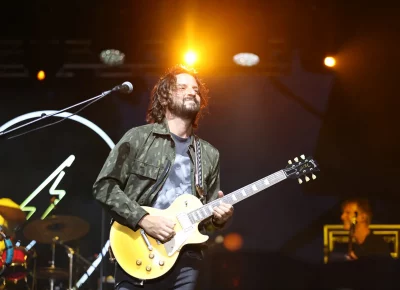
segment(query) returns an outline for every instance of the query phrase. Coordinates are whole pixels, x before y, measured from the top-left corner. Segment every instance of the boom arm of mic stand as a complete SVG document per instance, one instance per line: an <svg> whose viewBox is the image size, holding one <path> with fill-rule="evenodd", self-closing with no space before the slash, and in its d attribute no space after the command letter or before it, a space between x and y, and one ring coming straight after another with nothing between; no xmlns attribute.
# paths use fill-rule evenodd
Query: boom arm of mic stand
<svg viewBox="0 0 400 290"><path fill-rule="evenodd" d="M0 133L0 137L1 137L15 131L19 129L27 126L37 122L51 117L55 115L57 115L70 109L89 102L93 101L97 101L101 99L114 91L112 90L108 90L99 95L92 98L79 103L66 108L56 112L56 113L39 118L32 121L24 124L15 128L5 131L1 131Z"/></svg>

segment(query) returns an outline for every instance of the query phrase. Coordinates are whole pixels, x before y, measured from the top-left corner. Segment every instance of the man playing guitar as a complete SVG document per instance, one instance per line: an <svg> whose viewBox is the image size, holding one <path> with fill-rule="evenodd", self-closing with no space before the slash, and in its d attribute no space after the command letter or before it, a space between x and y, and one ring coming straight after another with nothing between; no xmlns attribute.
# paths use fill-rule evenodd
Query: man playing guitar
<svg viewBox="0 0 400 290"><path fill-rule="evenodd" d="M220 184L219 169L219 153L217 149L194 134L194 130L197 126L203 109L207 106L208 100L207 95L208 91L194 70L175 65L158 82L152 91L146 119L149 124L131 129L122 138L110 153L93 187L94 196L110 213L116 222L135 231L140 231L149 248L148 235L159 243L166 243L175 237L176 222L167 217L151 214L142 206L165 210L180 196L186 193L196 196L205 204L222 197L223 193L219 190ZM116 289L194 289L197 276L202 258L200 247L192 246L185 246L180 251L178 260L167 273L156 279L138 279L127 273L118 265L118 256L115 275ZM222 202L212 208L213 216L202 223L202 227L222 228L233 214L233 206ZM143 262L136 260L138 266ZM151 272L151 266L146 271Z"/></svg>

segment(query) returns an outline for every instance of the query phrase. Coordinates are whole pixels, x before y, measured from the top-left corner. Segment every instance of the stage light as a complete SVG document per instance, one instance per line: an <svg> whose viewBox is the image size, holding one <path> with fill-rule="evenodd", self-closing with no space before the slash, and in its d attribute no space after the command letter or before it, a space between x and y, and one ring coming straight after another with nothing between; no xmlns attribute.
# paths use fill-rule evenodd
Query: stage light
<svg viewBox="0 0 400 290"><path fill-rule="evenodd" d="M329 57L325 57L324 62L324 64L328 67L334 67L336 63L336 61L334 57L328 56Z"/></svg>
<svg viewBox="0 0 400 290"><path fill-rule="evenodd" d="M105 49L107 50L103 50L100 54L100 60L105 64L110 66L114 66L121 65L124 63L125 59L125 54L120 51L116 49Z"/></svg>
<svg viewBox="0 0 400 290"><path fill-rule="evenodd" d="M44 71L42 70L40 70L37 74L37 78L39 81L43 81L44 80L46 76Z"/></svg>
<svg viewBox="0 0 400 290"><path fill-rule="evenodd" d="M224 238L223 243L226 249L230 251L236 251L242 248L243 242L243 240L240 234L236 233L228 233Z"/></svg>
<svg viewBox="0 0 400 290"><path fill-rule="evenodd" d="M197 61L197 57L196 53L195 53L192 51L188 51L185 55L184 57L185 63L191 66L192 65Z"/></svg>
<svg viewBox="0 0 400 290"><path fill-rule="evenodd" d="M258 56L255 54L247 52L243 52L245 53L240 53L236 54L233 58L233 60L237 65L244 66L254 66L258 64L260 60L259 56Z"/></svg>
<svg viewBox="0 0 400 290"><path fill-rule="evenodd" d="M219 244L223 243L224 239L225 238L221 235L217 235L219 236L216 236L215 241L215 243Z"/></svg>

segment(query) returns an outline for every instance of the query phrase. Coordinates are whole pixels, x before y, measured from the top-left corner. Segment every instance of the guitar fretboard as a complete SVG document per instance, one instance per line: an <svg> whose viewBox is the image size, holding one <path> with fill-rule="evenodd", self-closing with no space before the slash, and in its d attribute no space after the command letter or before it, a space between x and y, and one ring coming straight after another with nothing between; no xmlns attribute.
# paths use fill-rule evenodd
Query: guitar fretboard
<svg viewBox="0 0 400 290"><path fill-rule="evenodd" d="M192 224L197 223L213 215L213 208L217 206L222 202L233 205L279 182L287 178L287 177L283 170L277 172L248 185L233 192L219 199L213 201L187 214Z"/></svg>

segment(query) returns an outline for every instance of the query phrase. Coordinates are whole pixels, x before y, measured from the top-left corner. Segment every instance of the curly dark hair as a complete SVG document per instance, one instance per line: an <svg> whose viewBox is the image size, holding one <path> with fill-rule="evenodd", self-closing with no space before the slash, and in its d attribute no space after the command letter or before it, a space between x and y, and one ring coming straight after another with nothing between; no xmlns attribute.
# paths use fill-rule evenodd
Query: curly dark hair
<svg viewBox="0 0 400 290"><path fill-rule="evenodd" d="M171 97L172 93L176 90L176 81L177 83L176 75L184 73L192 75L195 79L197 83L199 89L200 103L200 109L192 123L193 128L197 128L199 120L203 114L204 110L208 104L208 89L199 77L197 72L195 69L186 67L182 65L176 65L171 68L162 76L154 87L151 93L150 101L149 106L147 112L146 121L149 123L161 123L165 117L166 109L171 102Z"/></svg>

